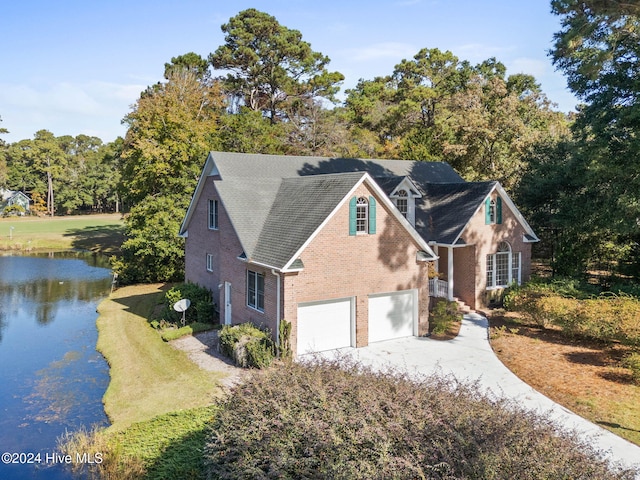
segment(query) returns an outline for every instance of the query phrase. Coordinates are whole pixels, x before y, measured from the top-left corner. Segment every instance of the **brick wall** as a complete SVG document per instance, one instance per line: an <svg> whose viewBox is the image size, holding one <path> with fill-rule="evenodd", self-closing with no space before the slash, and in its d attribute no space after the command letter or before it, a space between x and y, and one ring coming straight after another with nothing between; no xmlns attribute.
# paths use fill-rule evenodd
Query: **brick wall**
<svg viewBox="0 0 640 480"><path fill-rule="evenodd" d="M476 250L476 246L469 246L460 248L454 248L453 254L454 274L454 295L463 301L472 308L474 309L479 305L476 305L476 273L477 269Z"/></svg>
<svg viewBox="0 0 640 480"><path fill-rule="evenodd" d="M372 293L383 293L418 288L419 292L419 334L425 334L428 328L428 291L427 262L416 262L416 253L419 249L415 242L397 220L386 209L377 197L377 226L375 235L349 235L349 206L347 201L305 249L300 257L304 264L304 270L295 275L287 275L284 288L286 303L283 317L292 322L292 346L296 347L297 303L354 297L356 301L356 346L368 345L368 295ZM373 194L364 183L358 189L354 195L368 197Z"/></svg>
<svg viewBox="0 0 640 480"><path fill-rule="evenodd" d="M216 190L214 177L209 177L206 182L188 228L188 236L186 240L185 261L185 279L208 288L213 292L214 301L218 306L221 324L225 321L224 283L228 281L231 285L231 299L232 325L249 321L269 328L274 332L276 327L276 294L277 280L270 270L249 265L237 257L244 251ZM265 302L264 313L247 305L246 286L248 269L264 274L265 280ZM208 200L218 200L218 230L209 230L208 225ZM213 272L206 271L206 253L213 254Z"/></svg>
<svg viewBox="0 0 640 480"><path fill-rule="evenodd" d="M297 307L299 303L352 297L356 297L356 346L368 345L368 295L418 288L419 334L425 334L428 329L428 291L427 262L416 262L418 246L397 220L386 209L377 197L377 229L374 235L349 236L349 206L347 201L302 252L300 257L304 264L302 272L281 274L281 317L293 323L291 342L295 352L296 345ZM218 290L218 286L230 281L232 288L232 324L249 321L268 327L274 333L277 328L277 278L270 270L248 264L237 258L242 248L223 206L219 203L219 230L208 230L208 200L218 199L214 180L208 178L188 228L186 243L186 279L210 288L219 307L221 322L224 322L224 286ZM264 313L247 306L246 289L247 268L265 275L265 304ZM206 272L206 253L214 254L214 272ZM362 185L354 195L369 197L372 193L367 185Z"/></svg>
<svg viewBox="0 0 640 480"><path fill-rule="evenodd" d="M505 241L509 243L514 254L521 251L522 282L527 281L530 275L531 251L531 244L523 241L525 230L518 220L508 207L505 201L503 201L502 214L502 224L485 225L485 209L484 204L472 219L461 237L464 242L475 246L475 308L486 304L486 259L487 255L495 253L500 242ZM459 271L455 271L455 277L458 281L458 275L463 274ZM491 198L496 199L498 195L495 191ZM460 280L461 282L466 284L465 280ZM454 254L458 253L456 248Z"/></svg>

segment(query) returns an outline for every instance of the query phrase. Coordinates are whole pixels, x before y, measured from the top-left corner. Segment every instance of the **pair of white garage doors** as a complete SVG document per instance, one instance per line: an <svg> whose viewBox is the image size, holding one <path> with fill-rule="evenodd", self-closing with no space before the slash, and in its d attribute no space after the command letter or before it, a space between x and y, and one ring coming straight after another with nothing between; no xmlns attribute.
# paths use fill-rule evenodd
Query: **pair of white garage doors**
<svg viewBox="0 0 640 480"><path fill-rule="evenodd" d="M355 346L355 297L345 299L299 304L297 314L297 349L298 355L347 347ZM368 333L369 343L403 337L417 335L417 289L368 296Z"/></svg>

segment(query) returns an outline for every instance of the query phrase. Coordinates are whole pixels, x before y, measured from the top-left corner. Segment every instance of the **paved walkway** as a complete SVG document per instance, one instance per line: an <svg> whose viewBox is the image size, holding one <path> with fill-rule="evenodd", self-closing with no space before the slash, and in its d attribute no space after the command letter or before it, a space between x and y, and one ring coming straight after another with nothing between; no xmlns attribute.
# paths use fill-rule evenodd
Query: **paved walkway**
<svg viewBox="0 0 640 480"><path fill-rule="evenodd" d="M349 355L366 365L376 368L398 368L411 374L428 375L435 373L446 375L451 374L460 381L479 381L480 386L486 389L487 393L514 399L519 405L537 412L549 415L559 423L591 439L612 461L619 461L629 466L635 465L640 467L640 447L633 444L569 411L523 382L504 366L494 353L489 343L487 319L477 314L464 315L459 335L454 339L447 341L439 341L427 338L410 337L375 343L363 348L340 349L340 355ZM323 352L323 357L330 358L337 354L334 352Z"/></svg>

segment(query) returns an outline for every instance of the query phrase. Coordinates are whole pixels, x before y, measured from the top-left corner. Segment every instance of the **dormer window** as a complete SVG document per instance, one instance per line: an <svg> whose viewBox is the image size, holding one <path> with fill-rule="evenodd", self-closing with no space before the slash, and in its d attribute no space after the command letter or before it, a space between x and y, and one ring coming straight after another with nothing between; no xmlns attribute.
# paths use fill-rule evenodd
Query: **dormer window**
<svg viewBox="0 0 640 480"><path fill-rule="evenodd" d="M407 219L408 207L408 195L406 190L400 190L396 192L397 197L395 201L397 207L400 213Z"/></svg>
<svg viewBox="0 0 640 480"><path fill-rule="evenodd" d="M408 177L404 177L390 194L390 198L394 203L399 212L411 225L415 227L416 219L416 200L422 198L422 196L414 184Z"/></svg>

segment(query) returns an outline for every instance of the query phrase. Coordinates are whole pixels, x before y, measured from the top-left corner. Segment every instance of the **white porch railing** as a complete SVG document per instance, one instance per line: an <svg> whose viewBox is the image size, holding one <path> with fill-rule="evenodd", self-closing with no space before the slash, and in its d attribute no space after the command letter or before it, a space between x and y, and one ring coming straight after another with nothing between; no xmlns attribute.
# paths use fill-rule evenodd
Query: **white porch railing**
<svg viewBox="0 0 640 480"><path fill-rule="evenodd" d="M448 298L448 282L441 280L437 278L430 278L429 281L429 295L433 297L442 298Z"/></svg>

